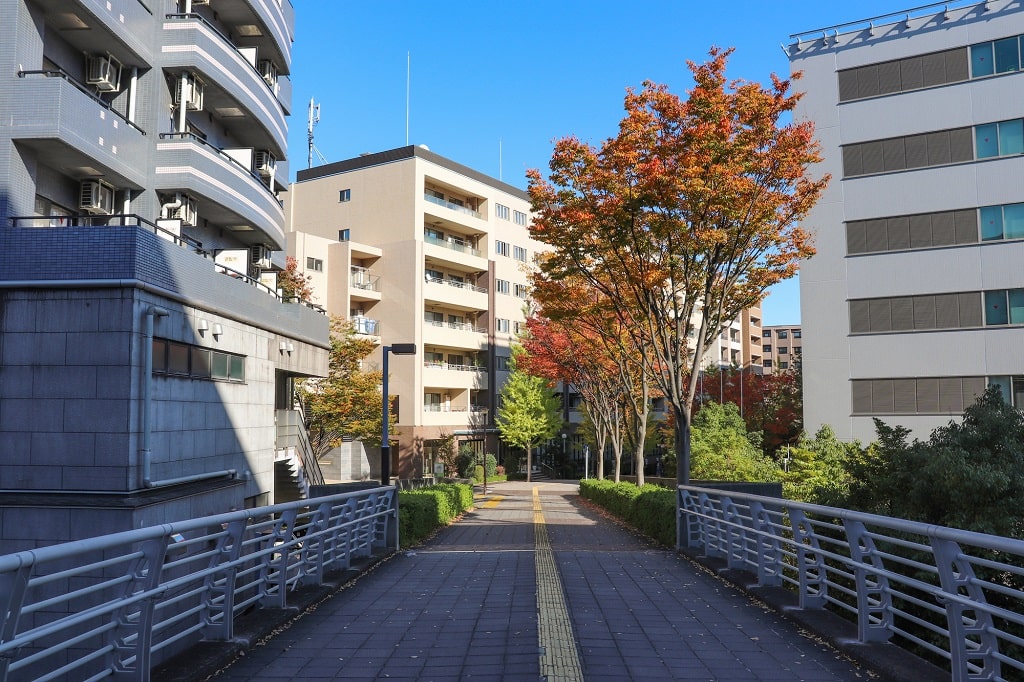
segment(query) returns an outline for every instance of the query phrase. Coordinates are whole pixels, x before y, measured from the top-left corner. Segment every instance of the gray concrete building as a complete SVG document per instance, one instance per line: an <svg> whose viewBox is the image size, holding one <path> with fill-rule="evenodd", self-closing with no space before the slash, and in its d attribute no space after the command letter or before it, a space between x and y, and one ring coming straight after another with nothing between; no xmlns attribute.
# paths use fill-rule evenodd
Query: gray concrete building
<svg viewBox="0 0 1024 682"><path fill-rule="evenodd" d="M918 438L958 416L988 385L999 384L1005 398L1024 408L1024 132L1024 9L1019 2L992 0L988 2L944 3L797 36L787 47L793 71L804 72L796 88L806 92L794 116L815 121L825 160L814 172L832 174L831 185L804 224L814 232L818 254L801 266L805 424L809 433L829 423L841 438L874 439L873 418L910 427Z"/></svg>
<svg viewBox="0 0 1024 682"><path fill-rule="evenodd" d="M273 272L284 263L284 209L277 193L286 187L286 120L292 104L288 75L295 12L287 0L13 0L0 4L0 546L4 552L267 503L296 494L275 481L275 470L292 466L302 438L293 433L292 379L326 373L328 322L322 311L278 297Z"/></svg>

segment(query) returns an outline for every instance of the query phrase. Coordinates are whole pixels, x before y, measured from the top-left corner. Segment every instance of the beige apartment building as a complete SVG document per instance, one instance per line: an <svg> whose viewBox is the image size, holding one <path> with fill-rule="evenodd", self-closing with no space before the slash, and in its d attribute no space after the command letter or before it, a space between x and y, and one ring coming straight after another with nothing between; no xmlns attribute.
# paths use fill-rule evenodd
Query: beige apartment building
<svg viewBox="0 0 1024 682"><path fill-rule="evenodd" d="M432 473L437 440L451 433L479 450L501 455L494 420L497 394L508 373L511 344L524 321L529 292L528 274L541 244L529 239L529 201L525 191L445 158L422 146L408 146L300 171L287 199L289 253L310 278L316 299L331 315L351 318L358 332L377 340L381 347L401 343L416 343L417 355L389 357L389 393L397 397L397 434L393 434L391 473L402 478L417 478ZM377 454L369 452L370 478L379 474ZM380 348L368 362L381 363Z"/></svg>
<svg viewBox="0 0 1024 682"><path fill-rule="evenodd" d="M802 328L798 325L773 325L763 327L762 336L762 358L761 362L762 373L766 375L799 367L802 357Z"/></svg>

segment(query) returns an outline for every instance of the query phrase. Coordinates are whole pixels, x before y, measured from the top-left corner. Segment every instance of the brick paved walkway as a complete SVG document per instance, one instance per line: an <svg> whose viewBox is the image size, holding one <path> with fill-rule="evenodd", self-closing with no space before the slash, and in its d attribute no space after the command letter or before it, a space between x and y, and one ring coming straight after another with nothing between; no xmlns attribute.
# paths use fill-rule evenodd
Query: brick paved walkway
<svg viewBox="0 0 1024 682"><path fill-rule="evenodd" d="M367 680L392 678L424 680L750 680L856 680L874 677L788 621L667 550L660 549L580 505L575 483L497 483L472 513L422 547L401 552L217 675L216 680Z"/></svg>

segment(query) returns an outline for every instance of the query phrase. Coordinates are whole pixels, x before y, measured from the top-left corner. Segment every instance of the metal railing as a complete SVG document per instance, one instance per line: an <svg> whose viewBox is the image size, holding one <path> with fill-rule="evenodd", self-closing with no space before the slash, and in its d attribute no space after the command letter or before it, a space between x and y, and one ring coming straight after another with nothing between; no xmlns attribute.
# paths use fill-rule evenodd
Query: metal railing
<svg viewBox="0 0 1024 682"><path fill-rule="evenodd" d="M487 289L461 280L443 279L427 275L425 279L427 283L442 284L456 288L463 289L480 293L487 293Z"/></svg>
<svg viewBox="0 0 1024 682"><path fill-rule="evenodd" d="M143 135L148 133L113 107L111 103L104 100L84 84L80 82L62 69L32 70L20 70L17 75L20 79L30 76L40 76L50 78L54 77L61 78L68 82L81 92L125 123Z"/></svg>
<svg viewBox="0 0 1024 682"><path fill-rule="evenodd" d="M454 211L478 218L482 218L482 214L479 212L472 209L444 199L436 197L426 192L423 197L429 202L445 207Z"/></svg>
<svg viewBox="0 0 1024 682"><path fill-rule="evenodd" d="M201 639L227 641L234 636L233 623L240 614L261 607L286 608L289 592L301 585L322 584L328 571L350 569L354 559L398 549L398 495L394 487L380 487L344 494L178 522L0 556L0 680L99 679L106 676L148 681L151 666Z"/></svg>
<svg viewBox="0 0 1024 682"><path fill-rule="evenodd" d="M466 331L477 333L487 333L486 327L479 327L469 322L446 322L433 319L425 318L423 323L430 326L453 329L453 330Z"/></svg>
<svg viewBox="0 0 1024 682"><path fill-rule="evenodd" d="M899 644L935 660L946 660L953 680L997 680L1024 677L1024 541L858 512L736 492L679 485L677 494L678 546L702 550L705 555L724 559L730 568L752 571L761 586L787 586L798 594L801 609L831 608L857 621L859 642L887 641L895 637Z"/></svg>
<svg viewBox="0 0 1024 682"><path fill-rule="evenodd" d="M261 189L267 195L280 206L283 206L283 200L278 197L267 178L260 175L254 168L245 166L225 150L211 143L202 137L192 132L167 132L159 134L159 140L179 140L191 142L211 150L217 157L230 166L235 167L249 176Z"/></svg>
<svg viewBox="0 0 1024 682"><path fill-rule="evenodd" d="M424 242L462 253L466 253L475 256L481 256L481 252L471 244L464 240L450 236L445 239L440 239L430 235L424 235Z"/></svg>
<svg viewBox="0 0 1024 682"><path fill-rule="evenodd" d="M379 292L379 286L380 276L373 274L366 268L359 266L350 266L350 283L354 288L366 291L370 291Z"/></svg>

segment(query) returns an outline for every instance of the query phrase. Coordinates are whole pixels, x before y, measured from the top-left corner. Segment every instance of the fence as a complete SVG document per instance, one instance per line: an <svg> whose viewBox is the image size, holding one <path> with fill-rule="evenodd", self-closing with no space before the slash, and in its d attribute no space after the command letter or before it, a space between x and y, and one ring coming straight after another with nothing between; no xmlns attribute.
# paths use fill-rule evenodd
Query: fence
<svg viewBox="0 0 1024 682"><path fill-rule="evenodd" d="M201 639L226 641L231 639L238 616L262 607L286 608L288 593L301 585L322 584L326 573L351 568L354 560L398 548L398 501L395 487L381 487L162 525L0 556L0 680L98 680L107 676L148 681L151 667Z"/></svg>
<svg viewBox="0 0 1024 682"><path fill-rule="evenodd" d="M801 609L832 608L856 620L860 642L887 641L895 637L900 644L934 660L945 659L953 680L1024 679L1024 541L829 507L799 503L768 497L688 486L677 487L678 546L702 550L705 555L724 559L729 567L754 572L760 586L788 586L798 593Z"/></svg>

